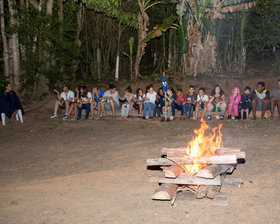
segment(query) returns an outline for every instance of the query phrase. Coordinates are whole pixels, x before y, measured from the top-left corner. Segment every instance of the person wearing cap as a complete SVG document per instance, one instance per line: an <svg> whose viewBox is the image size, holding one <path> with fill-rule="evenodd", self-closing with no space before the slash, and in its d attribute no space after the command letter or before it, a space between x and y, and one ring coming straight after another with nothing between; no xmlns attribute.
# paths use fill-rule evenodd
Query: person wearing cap
<svg viewBox="0 0 280 224"><path fill-rule="evenodd" d="M65 113L63 119L66 120L67 120L69 115L68 113L70 105L74 103L74 92L68 89L69 88L65 85L63 86L63 90L59 95L59 91L55 89L53 91L56 95L57 99L55 102L54 108L54 112L51 116L50 118L53 119L53 118L57 118L58 116L57 114L58 108L65 109Z"/></svg>

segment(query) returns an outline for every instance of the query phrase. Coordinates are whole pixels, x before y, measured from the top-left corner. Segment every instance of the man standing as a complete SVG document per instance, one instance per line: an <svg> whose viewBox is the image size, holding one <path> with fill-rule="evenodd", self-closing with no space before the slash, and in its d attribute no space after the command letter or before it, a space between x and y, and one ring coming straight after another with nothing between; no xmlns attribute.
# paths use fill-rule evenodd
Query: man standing
<svg viewBox="0 0 280 224"><path fill-rule="evenodd" d="M63 90L61 94L55 89L53 91L57 96L57 100L55 101L54 112L50 118L52 119L58 117L57 113L59 106L61 109L65 109L65 113L63 119L66 120L68 119L69 113L68 115L69 109L71 104L74 103L74 92L68 89L68 87L64 85L63 88Z"/></svg>
<svg viewBox="0 0 280 224"><path fill-rule="evenodd" d="M14 122L15 117L18 112L18 110L21 110L22 115L24 112L20 101L18 97L14 91L11 83L7 83L5 86L5 88L0 94L0 114L3 113L9 118L10 118L11 123Z"/></svg>
<svg viewBox="0 0 280 224"><path fill-rule="evenodd" d="M269 92L266 88L265 90L265 83L263 82L259 82L257 85L257 89L254 90L252 98L252 111L253 115L252 119L255 120L256 118L256 113L257 109L262 111L261 115L261 119L265 120L267 118L264 116L268 106L269 100Z"/></svg>
<svg viewBox="0 0 280 224"><path fill-rule="evenodd" d="M277 82L277 87L271 90L270 95L271 111L271 117L273 120L274 116L274 110L276 105L278 109L278 120L280 120L280 79L278 79Z"/></svg>

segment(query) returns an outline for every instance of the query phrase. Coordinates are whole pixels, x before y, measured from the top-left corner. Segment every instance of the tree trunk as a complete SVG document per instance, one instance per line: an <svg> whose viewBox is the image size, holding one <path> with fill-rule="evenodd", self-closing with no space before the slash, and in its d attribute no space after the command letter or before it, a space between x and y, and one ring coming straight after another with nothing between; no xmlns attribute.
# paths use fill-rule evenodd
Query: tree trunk
<svg viewBox="0 0 280 224"><path fill-rule="evenodd" d="M101 79L101 52L99 46L97 49L97 64L98 78L99 82Z"/></svg>
<svg viewBox="0 0 280 224"><path fill-rule="evenodd" d="M115 80L118 81L119 79L119 74L120 58L120 43L122 31L121 28L121 24L119 21L118 28L118 32L117 47L116 63L115 78Z"/></svg>
<svg viewBox="0 0 280 224"><path fill-rule="evenodd" d="M11 36L11 46L13 67L14 83L16 91L20 86L20 58L19 47L18 34L15 30ZM15 0L9 0L8 3L10 14L10 20L11 26L17 27L18 24L16 18L15 18L17 11L16 13L15 4Z"/></svg>
<svg viewBox="0 0 280 224"><path fill-rule="evenodd" d="M135 63L134 67L135 71L135 77L136 79L140 77L140 63L142 58L145 53L145 50L146 44L143 40L146 38L148 29L147 27L149 24L149 18L145 10L144 5L143 5L139 2L138 2L140 10L137 17L138 25L138 38L137 51Z"/></svg>
<svg viewBox="0 0 280 224"><path fill-rule="evenodd" d="M4 1L2 0L0 0L0 4L1 24L1 31L3 46L3 50L4 68L4 74L6 78L9 78L9 49L8 45L7 38L5 30L5 26L4 11Z"/></svg>

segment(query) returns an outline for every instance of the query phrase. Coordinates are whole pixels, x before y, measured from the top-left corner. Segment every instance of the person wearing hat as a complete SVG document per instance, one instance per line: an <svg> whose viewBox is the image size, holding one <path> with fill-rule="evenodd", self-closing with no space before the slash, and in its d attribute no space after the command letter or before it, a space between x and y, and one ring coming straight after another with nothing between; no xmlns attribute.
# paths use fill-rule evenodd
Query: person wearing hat
<svg viewBox="0 0 280 224"><path fill-rule="evenodd" d="M74 92L68 89L69 88L65 85L63 86L63 90L59 95L59 91L55 89L53 91L56 95L57 99L55 102L54 108L54 112L51 116L50 118L53 119L53 118L57 118L58 116L57 114L58 108L65 109L65 113L63 119L66 120L68 119L69 113L68 115L69 108L72 103L74 103Z"/></svg>

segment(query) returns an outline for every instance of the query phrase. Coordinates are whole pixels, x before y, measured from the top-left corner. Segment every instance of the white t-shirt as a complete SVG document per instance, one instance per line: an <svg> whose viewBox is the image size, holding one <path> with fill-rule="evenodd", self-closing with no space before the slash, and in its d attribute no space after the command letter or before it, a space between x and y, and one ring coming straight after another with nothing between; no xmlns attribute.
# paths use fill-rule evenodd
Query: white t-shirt
<svg viewBox="0 0 280 224"><path fill-rule="evenodd" d="M209 100L208 95L204 94L206 95L201 96L198 94L197 98L197 102L198 102L201 100L208 102ZM200 102L200 103L201 103L202 102Z"/></svg>
<svg viewBox="0 0 280 224"><path fill-rule="evenodd" d="M118 91L114 91L116 92L113 94L111 94L110 90L109 90L105 91L105 92L103 96L104 97L112 97L116 104L119 105L119 101L118 96L119 96Z"/></svg>
<svg viewBox="0 0 280 224"><path fill-rule="evenodd" d="M60 95L60 96L64 101L68 100L72 98L72 102L74 102L74 92L70 90L68 92L64 92L64 90Z"/></svg>
<svg viewBox="0 0 280 224"><path fill-rule="evenodd" d="M144 97L149 98L145 101L148 102L155 103L156 99L157 92L156 94L155 90L152 94L150 92L146 93L146 96Z"/></svg>
<svg viewBox="0 0 280 224"><path fill-rule="evenodd" d="M92 101L92 96L91 92L88 92L87 95L87 97L83 97L81 96L82 101L85 102L89 101L90 104Z"/></svg>

